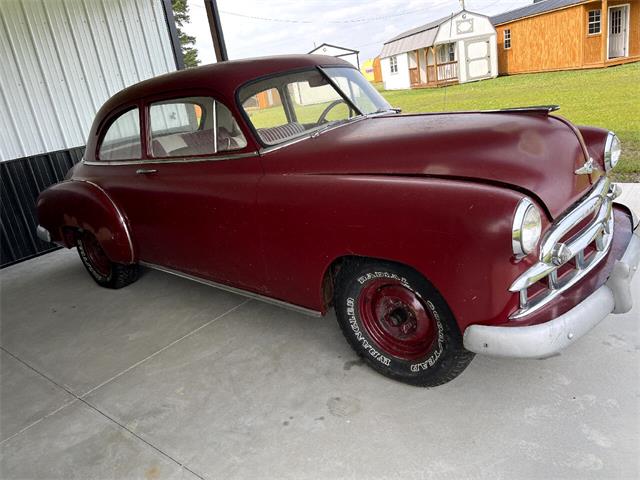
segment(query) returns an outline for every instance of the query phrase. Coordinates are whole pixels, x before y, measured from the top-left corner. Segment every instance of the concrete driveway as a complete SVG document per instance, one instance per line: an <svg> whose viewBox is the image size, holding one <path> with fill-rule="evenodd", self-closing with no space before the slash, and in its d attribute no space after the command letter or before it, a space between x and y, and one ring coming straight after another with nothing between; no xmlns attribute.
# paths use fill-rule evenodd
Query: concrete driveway
<svg viewBox="0 0 640 480"><path fill-rule="evenodd" d="M508 360L478 356L460 378L432 391L411 387L386 379L362 365L343 338L333 315L317 320L155 271L147 271L137 283L118 291L103 290L90 279L74 251L58 251L1 271L0 394L0 477L8 479L80 478L207 479L247 478L268 479L342 478L346 479L573 478L640 478L640 301L629 314L609 317L562 355L541 361ZM640 300L640 274L633 283L634 294Z"/></svg>

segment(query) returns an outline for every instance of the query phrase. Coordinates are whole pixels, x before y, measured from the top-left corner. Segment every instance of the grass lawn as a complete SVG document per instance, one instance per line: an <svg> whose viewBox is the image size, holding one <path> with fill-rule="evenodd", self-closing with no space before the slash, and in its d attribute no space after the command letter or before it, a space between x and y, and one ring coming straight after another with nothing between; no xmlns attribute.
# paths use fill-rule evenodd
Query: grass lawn
<svg viewBox="0 0 640 480"><path fill-rule="evenodd" d="M558 113L578 125L591 125L609 129L617 133L622 142L623 154L614 176L617 181L640 182L640 62L627 65L602 69L508 76L490 80L444 88L391 91L384 91L380 85L376 85L392 106L401 108L405 112L428 112L503 108L535 105L558 104L562 108Z"/></svg>

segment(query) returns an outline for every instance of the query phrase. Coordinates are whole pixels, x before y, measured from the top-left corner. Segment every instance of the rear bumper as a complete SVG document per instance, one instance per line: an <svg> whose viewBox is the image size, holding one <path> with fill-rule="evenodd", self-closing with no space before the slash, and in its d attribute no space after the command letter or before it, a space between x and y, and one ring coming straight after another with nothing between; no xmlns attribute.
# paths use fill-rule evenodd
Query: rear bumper
<svg viewBox="0 0 640 480"><path fill-rule="evenodd" d="M640 265L640 230L634 217L633 222L634 232L624 254L615 264L607 282L593 293L570 310L552 320L538 325L515 327L507 327L476 325L469 326L464 333L464 345L467 350L477 353L503 357L526 358L542 358L550 356L564 349L586 333L611 313L627 313L632 307L631 282Z"/></svg>
<svg viewBox="0 0 640 480"><path fill-rule="evenodd" d="M41 240L45 242L50 243L52 242L50 232L42 226L38 225L36 231L37 237Z"/></svg>

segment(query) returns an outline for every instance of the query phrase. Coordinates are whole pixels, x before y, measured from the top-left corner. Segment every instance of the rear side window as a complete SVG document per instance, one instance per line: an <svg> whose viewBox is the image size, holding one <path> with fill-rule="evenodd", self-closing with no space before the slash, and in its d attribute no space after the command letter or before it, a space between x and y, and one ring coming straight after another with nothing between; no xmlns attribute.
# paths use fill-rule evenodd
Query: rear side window
<svg viewBox="0 0 640 480"><path fill-rule="evenodd" d="M140 159L141 155L139 112L138 108L134 108L123 113L112 122L103 138L99 151L99 159L107 161L114 160Z"/></svg>
<svg viewBox="0 0 640 480"><path fill-rule="evenodd" d="M244 136L238 126L230 111L223 105L209 97L188 97L153 103L149 107L151 143L151 154L155 157L182 157L214 154L218 152L244 148L247 144Z"/></svg>

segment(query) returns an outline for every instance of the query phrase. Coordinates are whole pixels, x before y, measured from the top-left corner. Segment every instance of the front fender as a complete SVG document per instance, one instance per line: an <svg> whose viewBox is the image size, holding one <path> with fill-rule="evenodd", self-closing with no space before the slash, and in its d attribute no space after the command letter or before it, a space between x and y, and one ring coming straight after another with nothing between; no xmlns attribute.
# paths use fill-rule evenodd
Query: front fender
<svg viewBox="0 0 640 480"><path fill-rule="evenodd" d="M126 218L118 207L103 189L99 185L88 181L69 180L54 185L42 192L38 198L37 205L37 212L40 225L47 229L50 233L52 241L71 248L73 245L65 234L65 229L71 228L89 231L97 238L108 257L114 262L128 264L136 262L136 254L128 223Z"/></svg>
<svg viewBox="0 0 640 480"><path fill-rule="evenodd" d="M510 284L529 266L530 258L517 262L512 251L511 230L516 206L525 194L504 186L462 179L381 175L267 175L261 183L260 196L263 242L272 296L290 299L295 303L323 311L322 285L327 269L335 259L351 256L368 257L397 262L412 267L430 280L448 302L462 330L471 323L501 323L517 308L517 296L508 291Z"/></svg>

